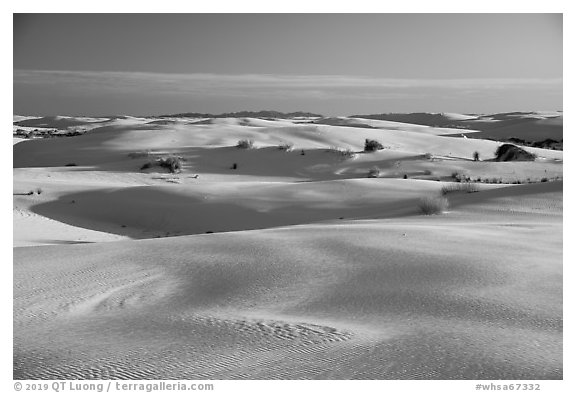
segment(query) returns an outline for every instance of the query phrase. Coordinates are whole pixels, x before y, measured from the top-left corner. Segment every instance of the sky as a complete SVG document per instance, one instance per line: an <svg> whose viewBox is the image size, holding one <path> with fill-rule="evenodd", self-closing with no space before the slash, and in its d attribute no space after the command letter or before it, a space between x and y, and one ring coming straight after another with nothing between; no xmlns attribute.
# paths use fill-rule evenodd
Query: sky
<svg viewBox="0 0 576 393"><path fill-rule="evenodd" d="M437 112L486 113L539 110L562 110L562 14L376 14L13 14L14 113L25 115L155 115L185 112L217 113L246 110L308 111L328 115L344 115L395 112Z"/></svg>

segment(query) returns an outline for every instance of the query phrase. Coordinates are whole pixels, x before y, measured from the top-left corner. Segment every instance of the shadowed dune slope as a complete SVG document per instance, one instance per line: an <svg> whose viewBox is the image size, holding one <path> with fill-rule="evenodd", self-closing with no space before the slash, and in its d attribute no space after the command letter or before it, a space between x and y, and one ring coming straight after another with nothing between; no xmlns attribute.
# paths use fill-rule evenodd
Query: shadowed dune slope
<svg viewBox="0 0 576 393"><path fill-rule="evenodd" d="M438 192L442 184L434 182L389 179L376 182L365 179L324 182L304 183L278 183L230 182L225 184L211 183L197 184L187 187L158 186L126 187L64 194L56 200L34 205L31 211L46 217L80 227L141 238L163 235L176 235L264 228L287 225L301 224L332 219L393 216L418 213L417 203L420 197Z"/></svg>

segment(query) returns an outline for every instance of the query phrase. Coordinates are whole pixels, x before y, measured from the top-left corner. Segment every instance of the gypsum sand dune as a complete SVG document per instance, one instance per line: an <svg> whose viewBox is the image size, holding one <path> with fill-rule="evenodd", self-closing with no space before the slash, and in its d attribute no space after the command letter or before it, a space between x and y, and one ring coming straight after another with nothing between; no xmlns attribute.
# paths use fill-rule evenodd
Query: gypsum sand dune
<svg viewBox="0 0 576 393"><path fill-rule="evenodd" d="M444 137L414 132L399 131L392 129L373 129L319 125L303 125L264 127L256 127L222 124L200 125L189 124L173 125L152 125L118 122L120 123L94 129L84 135L64 140L39 139L14 146L14 167L55 166L63 166L62 160L80 160L79 165L97 165L137 151L189 148L194 147L216 147L235 146L240 139L253 139L257 147L268 146L277 146L283 143L292 143L295 149L311 149L336 147L362 151L365 139L375 139L380 141L391 149L422 154L426 153L466 157L470 158L475 150L479 151L482 157L491 156L498 146L497 142ZM538 149L541 156L551 158L561 157L561 152Z"/></svg>
<svg viewBox="0 0 576 393"><path fill-rule="evenodd" d="M366 378L386 379L501 378L562 379L561 226L561 192L553 190L524 196L511 195L490 199L483 193L449 196L454 203L458 197L483 198L475 204L462 205L439 217L412 216L384 220L342 221L269 230L203 235L103 244L20 248L15 250L14 303L14 375L29 378ZM94 133L93 147L94 160L103 160L108 153L127 154L123 145L131 140L144 147L166 139L170 145L193 140L179 130L109 130L105 138ZM310 203L321 199L334 190L329 182L313 182L297 196ZM327 144L333 136L347 140L340 129L300 129L303 140L313 134L312 143ZM398 143L432 146L440 140L410 137L404 134ZM466 151L479 145L453 139L446 148ZM233 143L235 128L209 138ZM185 190L171 190L167 198L181 197ZM126 175L135 180L134 173L113 173L117 181ZM560 202L544 205L540 194ZM110 172L100 171L102 185ZM283 196L281 186L270 195ZM120 161L117 169L127 168L126 162ZM354 134L354 144L364 142ZM249 160L257 156L246 150ZM319 193L313 187L327 187ZM280 197L279 206L287 202Z"/></svg>
<svg viewBox="0 0 576 393"><path fill-rule="evenodd" d="M21 248L15 250L14 355L14 378L173 378L196 379L274 378L477 379L562 379L562 266L561 215L497 213L472 222L468 213L451 212L441 216L359 221L345 224L321 224L269 230L86 245ZM526 209L537 204L520 196L515 200ZM557 199L562 195L552 190Z"/></svg>

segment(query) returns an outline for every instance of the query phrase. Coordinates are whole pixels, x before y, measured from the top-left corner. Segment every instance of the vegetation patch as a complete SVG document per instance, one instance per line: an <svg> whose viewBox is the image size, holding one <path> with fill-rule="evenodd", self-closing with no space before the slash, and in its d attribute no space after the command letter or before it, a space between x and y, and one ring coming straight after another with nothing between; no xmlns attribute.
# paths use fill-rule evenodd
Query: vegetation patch
<svg viewBox="0 0 576 393"><path fill-rule="evenodd" d="M254 141L249 139L238 140L236 147L242 149L252 149L254 146Z"/></svg>
<svg viewBox="0 0 576 393"><path fill-rule="evenodd" d="M448 198L441 196L428 196L420 199L418 206L422 213L429 215L439 214L447 210L449 206Z"/></svg>
<svg viewBox="0 0 576 393"><path fill-rule="evenodd" d="M495 161L533 161L536 159L536 155L529 152L515 145L511 144L503 144L496 149L495 156Z"/></svg>
<svg viewBox="0 0 576 393"><path fill-rule="evenodd" d="M291 143L285 142L287 143L283 143L279 145L278 144L278 149L284 151L289 152L293 150L294 145Z"/></svg>
<svg viewBox="0 0 576 393"><path fill-rule="evenodd" d="M384 149L384 146L379 142L375 140L367 139L365 141L364 151L367 152L373 152L375 151Z"/></svg>
<svg viewBox="0 0 576 393"><path fill-rule="evenodd" d="M446 185L441 188L441 194L446 195L452 193L469 193L478 192L479 188L477 184L469 182L462 182L458 183L454 183Z"/></svg>
<svg viewBox="0 0 576 393"><path fill-rule="evenodd" d="M158 161L158 165L161 167L167 168L171 173L176 173L182 170L182 159L179 157L173 156L169 156L171 157L160 158Z"/></svg>
<svg viewBox="0 0 576 393"><path fill-rule="evenodd" d="M357 155L349 148L345 148L347 149L336 147L331 147L328 152L332 152L337 154L341 156L345 159L350 159L355 157Z"/></svg>
<svg viewBox="0 0 576 393"><path fill-rule="evenodd" d="M177 173L181 171L182 167L182 161L183 161L181 157L173 156L167 157L162 157L154 162L149 162L145 163L141 166L140 170L145 170L157 166L168 169L172 173Z"/></svg>
<svg viewBox="0 0 576 393"><path fill-rule="evenodd" d="M377 166L373 167L368 171L368 178L378 178L380 175L380 170Z"/></svg>

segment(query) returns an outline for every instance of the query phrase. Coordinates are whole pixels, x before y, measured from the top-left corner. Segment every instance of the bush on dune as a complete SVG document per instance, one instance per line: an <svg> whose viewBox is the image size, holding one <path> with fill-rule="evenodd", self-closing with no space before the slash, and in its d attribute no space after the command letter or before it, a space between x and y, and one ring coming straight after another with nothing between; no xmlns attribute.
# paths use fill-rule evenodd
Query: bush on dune
<svg viewBox="0 0 576 393"><path fill-rule="evenodd" d="M236 147L243 149L252 149L254 145L254 141L249 139L245 139L243 140L239 140L237 143Z"/></svg>
<svg viewBox="0 0 576 393"><path fill-rule="evenodd" d="M421 199L418 205L423 214L430 215L439 214L447 210L449 205L447 198L439 196L428 196Z"/></svg>
<svg viewBox="0 0 576 393"><path fill-rule="evenodd" d="M345 148L334 147L330 147L329 151L338 154L346 159L353 158L357 155L349 148L343 149Z"/></svg>
<svg viewBox="0 0 576 393"><path fill-rule="evenodd" d="M160 158L155 162L146 162L141 166L140 170L145 170L151 168L155 166L159 166L168 169L172 173L176 173L182 170L182 158L175 156L170 156L168 157L164 157Z"/></svg>
<svg viewBox="0 0 576 393"><path fill-rule="evenodd" d="M291 143L285 142L287 143L283 143L279 145L278 144L278 149L284 151L289 152L293 150L294 145Z"/></svg>
<svg viewBox="0 0 576 393"><path fill-rule="evenodd" d="M536 159L536 155L525 150L515 145L511 144L503 144L498 147L495 153L495 161L533 161Z"/></svg>
<svg viewBox="0 0 576 393"><path fill-rule="evenodd" d="M469 182L458 182L460 183L455 183L448 185L443 186L441 189L441 194L446 195L450 193L462 192L463 193L469 193L478 192L479 188L477 184Z"/></svg>
<svg viewBox="0 0 576 393"><path fill-rule="evenodd" d="M365 141L364 151L367 152L373 152L375 151L384 149L384 146L379 142L375 140L367 139Z"/></svg>
<svg viewBox="0 0 576 393"><path fill-rule="evenodd" d="M182 168L182 161L180 157L179 157L172 156L163 158L165 157L159 159L158 164L162 167L167 168L171 173L175 173L180 171Z"/></svg>
<svg viewBox="0 0 576 393"><path fill-rule="evenodd" d="M378 178L380 175L380 170L378 167L374 167L369 170L368 175L369 178Z"/></svg>

